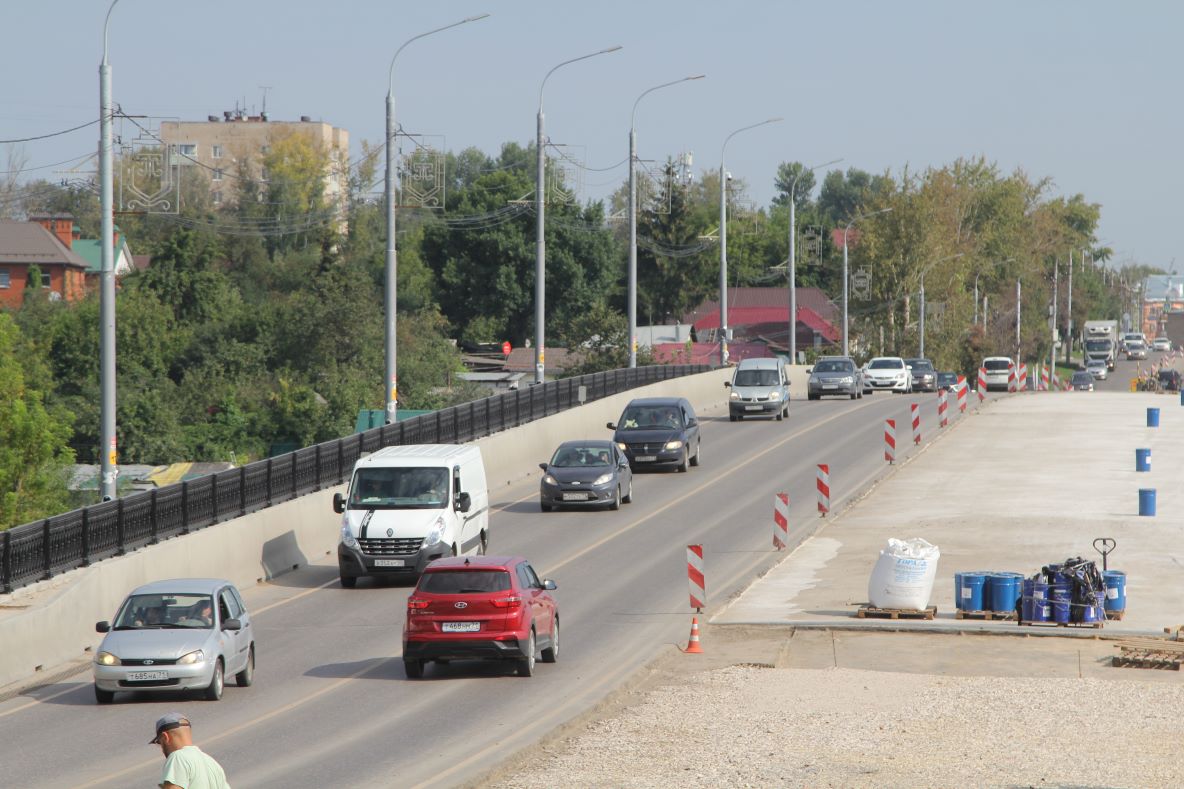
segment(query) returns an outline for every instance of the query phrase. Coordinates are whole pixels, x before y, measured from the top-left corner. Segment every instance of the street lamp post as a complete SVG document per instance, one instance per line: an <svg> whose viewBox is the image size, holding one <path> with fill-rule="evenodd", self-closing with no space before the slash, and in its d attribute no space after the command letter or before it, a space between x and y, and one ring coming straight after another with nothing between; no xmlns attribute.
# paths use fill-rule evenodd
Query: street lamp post
<svg viewBox="0 0 1184 789"><path fill-rule="evenodd" d="M963 257L964 253L957 253L957 254L941 258L930 263L921 271L920 280L919 327L919 356L925 358L925 327L926 307L924 277L929 270L939 263Z"/></svg>
<svg viewBox="0 0 1184 789"><path fill-rule="evenodd" d="M889 207L872 212L858 215L849 221L844 230L843 237L843 265L842 274L843 278L842 291L842 318L843 322L842 335L842 351L844 356L849 356L849 339L848 330L849 326L848 315L848 235L851 228L857 221L874 215L891 212L893 208Z"/></svg>
<svg viewBox="0 0 1184 789"><path fill-rule="evenodd" d="M544 383L545 301L545 239L544 235L545 223L545 141L543 99L545 85L550 76L557 70L563 66L603 54L614 52L623 48L618 45L561 62L548 71L540 84L537 119L536 140L536 192L535 199L536 221L535 314L535 384Z"/></svg>
<svg viewBox="0 0 1184 789"><path fill-rule="evenodd" d="M113 175L111 71L108 58L108 32L110 17L118 0L112 0L104 22L103 35L103 57L100 67L100 148L99 163L101 214L100 244L101 252L100 287L100 406L101 414L99 455L101 476L100 493L104 501L113 499L117 494L116 377L115 344L116 301L115 297L113 221Z"/></svg>
<svg viewBox="0 0 1184 789"><path fill-rule="evenodd" d="M726 365L728 361L727 336L727 263L726 224L727 218L726 205L727 175L725 164L726 148L731 139L739 133L765 125L782 121L782 117L775 117L735 130L727 136L721 148L720 181L720 323L719 331L720 351L720 365Z"/></svg>
<svg viewBox="0 0 1184 789"><path fill-rule="evenodd" d="M791 181L789 193L789 245L788 278L789 300L788 333L789 365L796 365L796 184L799 178L805 173L814 171L827 166L841 162L839 158L800 171Z"/></svg>
<svg viewBox="0 0 1184 789"><path fill-rule="evenodd" d="M410 38L399 47L392 58L388 72L388 92L386 97L385 178L386 240L384 298L385 320L385 423L390 424L395 422L397 418L397 265L396 239L396 194L394 153L396 132L395 115L395 104L393 94L393 77L396 60L405 47L414 41L461 25L489 17L488 13L470 17L451 24L434 29Z"/></svg>
<svg viewBox="0 0 1184 789"><path fill-rule="evenodd" d="M635 165L637 160L636 149L635 118L638 105L643 97L654 91L689 81L703 79L704 74L686 77L649 88L638 97L633 106L629 137L629 241L627 310L628 314L629 361L628 366L634 369L637 365L637 206Z"/></svg>

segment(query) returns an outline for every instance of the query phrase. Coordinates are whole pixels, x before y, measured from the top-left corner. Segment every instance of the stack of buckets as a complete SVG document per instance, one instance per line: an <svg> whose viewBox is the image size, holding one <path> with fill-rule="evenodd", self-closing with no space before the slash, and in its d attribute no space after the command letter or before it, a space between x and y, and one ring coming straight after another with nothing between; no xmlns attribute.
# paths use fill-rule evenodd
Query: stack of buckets
<svg viewBox="0 0 1184 789"><path fill-rule="evenodd" d="M1058 624L1081 623L1096 623L1106 619L1106 611L1119 612L1125 610L1125 573L1118 571L1106 571L1103 575L1106 590L1097 593L1095 599L1088 601L1073 601L1074 584L1071 578L1060 573L1060 565L1052 564L1044 571L1024 580L1022 590L1021 618L1022 622L1046 622Z"/></svg>
<svg viewBox="0 0 1184 789"><path fill-rule="evenodd" d="M970 612L1014 612L1021 594L1023 577L1021 573L1007 572L976 571L976 572L955 573L955 604L957 609Z"/></svg>

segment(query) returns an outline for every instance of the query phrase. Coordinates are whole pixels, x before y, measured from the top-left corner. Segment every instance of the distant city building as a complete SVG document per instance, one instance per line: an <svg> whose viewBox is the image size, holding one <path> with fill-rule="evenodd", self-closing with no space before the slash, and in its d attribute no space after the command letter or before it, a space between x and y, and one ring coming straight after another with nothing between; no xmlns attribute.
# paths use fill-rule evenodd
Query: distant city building
<svg viewBox="0 0 1184 789"><path fill-rule="evenodd" d="M1184 275L1150 275L1143 282L1140 324L1140 329L1149 339L1159 335L1169 313L1184 313Z"/></svg>

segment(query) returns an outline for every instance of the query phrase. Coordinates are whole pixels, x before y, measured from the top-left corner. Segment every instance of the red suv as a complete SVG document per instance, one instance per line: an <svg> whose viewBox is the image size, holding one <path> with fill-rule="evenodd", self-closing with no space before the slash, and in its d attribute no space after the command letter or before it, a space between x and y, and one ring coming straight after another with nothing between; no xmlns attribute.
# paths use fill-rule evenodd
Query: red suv
<svg viewBox="0 0 1184 789"><path fill-rule="evenodd" d="M410 678L421 678L428 660L475 659L513 660L520 676L532 676L540 649L543 662L556 662L559 649L559 616L557 602L549 592L557 588L554 581L539 578L529 563L522 557L471 556L442 558L428 563L408 601L403 638L403 657L406 675Z"/></svg>

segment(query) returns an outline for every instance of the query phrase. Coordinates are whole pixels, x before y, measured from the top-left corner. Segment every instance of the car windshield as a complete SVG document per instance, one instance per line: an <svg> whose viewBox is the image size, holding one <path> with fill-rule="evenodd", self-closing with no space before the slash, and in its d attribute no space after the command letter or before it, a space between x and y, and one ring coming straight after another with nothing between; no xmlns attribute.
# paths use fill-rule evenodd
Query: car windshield
<svg viewBox="0 0 1184 789"><path fill-rule="evenodd" d="M159 593L133 595L125 601L116 618L114 630L185 628L200 628L209 629L213 624L213 612L210 594L179 594Z"/></svg>
<svg viewBox="0 0 1184 789"><path fill-rule="evenodd" d="M1145 348L1144 344L1140 341L1133 341L1128 343L1128 349L1133 350L1144 350Z"/></svg>
<svg viewBox="0 0 1184 789"><path fill-rule="evenodd" d="M643 405L635 406L631 405L623 412L618 429L625 430L678 429L682 427L682 422L679 414L679 410L676 406L652 405Z"/></svg>
<svg viewBox="0 0 1184 789"><path fill-rule="evenodd" d="M608 447L603 445L582 445L578 446L563 446L556 451L550 462L551 466L558 468L589 467L606 466L610 465L610 451Z"/></svg>
<svg viewBox="0 0 1184 789"><path fill-rule="evenodd" d="M879 358L881 359L874 359L868 364L869 369L900 369L904 367L903 360L897 359Z"/></svg>
<svg viewBox="0 0 1184 789"><path fill-rule="evenodd" d="M1072 381L1074 383L1092 383L1092 377L1087 373L1082 372L1078 372L1073 374Z"/></svg>
<svg viewBox="0 0 1184 789"><path fill-rule="evenodd" d="M1089 367L1104 367L1106 364L1105 360L1097 359L1088 360L1086 366Z"/></svg>
<svg viewBox="0 0 1184 789"><path fill-rule="evenodd" d="M770 386L775 386L779 384L779 378L776 370L766 369L741 369L736 372L733 385L743 387Z"/></svg>
<svg viewBox="0 0 1184 789"><path fill-rule="evenodd" d="M933 372L932 364L926 360L910 360L908 363L914 372L925 372L923 373Z"/></svg>
<svg viewBox="0 0 1184 789"><path fill-rule="evenodd" d="M449 480L448 469L441 467L371 467L360 469L356 474L351 487L349 507L356 509L440 509L448 503Z"/></svg>
<svg viewBox="0 0 1184 789"><path fill-rule="evenodd" d="M1158 374L1159 381L1169 381L1177 378L1181 375L1178 371L1172 370L1161 370Z"/></svg>
<svg viewBox="0 0 1184 789"><path fill-rule="evenodd" d="M942 372L937 374L937 380L941 382L948 382L953 383L957 381L957 375L953 373Z"/></svg>
<svg viewBox="0 0 1184 789"><path fill-rule="evenodd" d="M989 371L999 372L1008 370L1011 364L1010 360L1004 359L998 359L994 360L988 360L984 361L984 368Z"/></svg>
<svg viewBox="0 0 1184 789"><path fill-rule="evenodd" d="M427 572L421 576L418 586L419 591L436 594L451 594L484 593L506 591L511 588L509 573L503 570L438 570Z"/></svg>
<svg viewBox="0 0 1184 789"><path fill-rule="evenodd" d="M1086 347L1087 351L1108 351L1112 345L1112 341L1108 339L1086 339Z"/></svg>
<svg viewBox="0 0 1184 789"><path fill-rule="evenodd" d="M853 363L844 361L822 361L815 364L814 372L852 372L854 368Z"/></svg>

